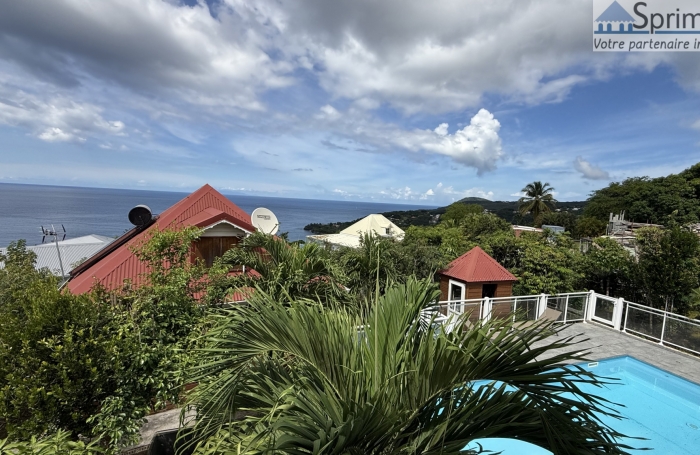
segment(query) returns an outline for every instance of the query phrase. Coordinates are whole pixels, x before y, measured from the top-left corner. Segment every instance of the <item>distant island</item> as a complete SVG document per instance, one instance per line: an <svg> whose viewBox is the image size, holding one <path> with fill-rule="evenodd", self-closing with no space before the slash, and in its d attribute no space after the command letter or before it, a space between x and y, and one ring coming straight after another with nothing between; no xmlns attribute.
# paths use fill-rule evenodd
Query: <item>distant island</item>
<svg viewBox="0 0 700 455"><path fill-rule="evenodd" d="M467 197L456 202L458 203L479 205L487 212L492 213L513 224L532 225L533 221L531 216L522 216L518 211L518 201L492 201L484 198L472 197ZM386 212L380 213L400 227L404 229L411 226L427 226L436 224L439 220L440 216L445 213L447 206L441 208ZM323 223L309 223L303 229L315 234L330 234L337 233L355 223L360 219L342 222ZM557 211L564 212L570 212L576 215L580 215L588 201L574 201L572 202L558 202L556 206Z"/></svg>

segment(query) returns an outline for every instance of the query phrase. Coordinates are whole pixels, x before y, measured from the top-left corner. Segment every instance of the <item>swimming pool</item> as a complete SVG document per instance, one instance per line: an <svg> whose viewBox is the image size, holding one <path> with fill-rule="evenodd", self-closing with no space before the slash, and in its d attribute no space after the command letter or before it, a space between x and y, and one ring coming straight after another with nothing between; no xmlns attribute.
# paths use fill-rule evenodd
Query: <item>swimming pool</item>
<svg viewBox="0 0 700 455"><path fill-rule="evenodd" d="M583 367L601 376L620 379L618 383L599 388L591 385L581 385L584 391L598 395L625 406L617 410L627 419L621 421L611 418L603 418L604 422L616 430L627 435L647 438L647 441L631 440L624 441L631 446L653 448L651 451L631 451L635 453L674 455L700 455L700 386L675 375L628 356L624 356L591 363ZM552 452L538 448L514 441L499 439L478 441L488 450L502 451L503 455L546 455Z"/></svg>

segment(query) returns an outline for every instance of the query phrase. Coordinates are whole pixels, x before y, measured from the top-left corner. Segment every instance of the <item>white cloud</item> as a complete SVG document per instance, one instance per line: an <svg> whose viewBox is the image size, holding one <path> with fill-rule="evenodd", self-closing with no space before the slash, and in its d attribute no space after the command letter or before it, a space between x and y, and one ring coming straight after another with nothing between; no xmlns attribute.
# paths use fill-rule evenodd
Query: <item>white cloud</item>
<svg viewBox="0 0 700 455"><path fill-rule="evenodd" d="M371 97L408 113L454 111L478 105L486 92L501 93L512 99L528 103L559 101L575 86L605 73L601 69L613 64L614 58L591 58L590 41L590 4L576 0L539 1L535 0L481 0L470 2L467 15L461 3L448 0L429 2L390 0L379 2L368 0L342 0L331 2L323 0L293 0L278 4L285 26L283 36L298 49L305 49L305 54L315 63L322 87L335 96L351 99ZM575 20L555 21L551 17L569 17ZM266 0L267 5L276 5L276 0Z"/></svg>
<svg viewBox="0 0 700 455"><path fill-rule="evenodd" d="M501 140L499 136L500 124L488 110L481 109L471 120L469 125L451 135L447 133L447 124L443 123L435 130L435 134L440 137L422 143L421 147L425 150L448 156L459 163L476 168L479 173L495 169L495 163L502 155Z"/></svg>
<svg viewBox="0 0 700 455"><path fill-rule="evenodd" d="M583 178L591 180L609 180L610 176L608 172L600 168L599 166L592 164L585 160L579 155L574 161L574 169L582 174Z"/></svg>
<svg viewBox="0 0 700 455"><path fill-rule="evenodd" d="M412 191L410 187L407 186L402 188L392 188L380 191L381 195L388 198L393 199L413 200L414 199L419 198L417 194Z"/></svg>
<svg viewBox="0 0 700 455"><path fill-rule="evenodd" d="M454 201L468 197L476 197L493 200L494 196L494 191L485 191L481 188L475 187L467 189L461 190L456 189L452 186L445 186L440 182L433 188L429 189L418 198L422 200L449 201Z"/></svg>
<svg viewBox="0 0 700 455"><path fill-rule="evenodd" d="M466 13L462 3L451 0L422 1L324 0L259 0L253 4L242 0L230 0L186 6L180 1L144 0L53 0L48 6L40 2L15 2L0 15L0 59L12 61L40 80L67 87L83 86L95 81L122 86L135 94L149 94L149 100L180 101L213 111L245 115L270 108L260 98L265 91L285 89L309 80L298 73L310 74L333 99L347 99L360 109L373 110L384 104L409 114L420 112L453 112L480 105L485 93L497 93L517 102L534 103L562 101L574 87L594 79L603 79L622 67L649 70L665 62L677 65L682 82L699 87L697 77L700 67L693 59L667 55L592 55L590 51L590 4L579 0L472 0Z"/></svg>
<svg viewBox="0 0 700 455"><path fill-rule="evenodd" d="M94 78L117 83L136 92L165 95L196 105L214 107L227 106L249 110L260 110L264 108L257 96L260 91L288 86L293 80L286 76L295 66L292 61L271 58L266 50L269 37L279 33L279 25L269 20L276 12L240 3L217 6L214 18L204 1L190 7L177 2L156 0L103 0L95 3L82 0L56 0L47 5L37 2L21 2L3 10L0 20L0 30L12 39L3 41L3 54L40 78L69 85L84 85Z"/></svg>
<svg viewBox="0 0 700 455"><path fill-rule="evenodd" d="M325 105L320 108L320 113L316 117L320 119L335 120L341 117L340 112L330 105Z"/></svg>
<svg viewBox="0 0 700 455"><path fill-rule="evenodd" d="M472 117L470 124L452 134L448 134L448 123L443 123L433 130L424 130L404 131L398 130L377 132L378 136L390 141L395 145L411 151L420 151L447 156L456 162L466 166L475 168L479 174L496 169L496 163L503 155L501 140L499 136L500 124L488 110L482 109Z"/></svg>
<svg viewBox="0 0 700 455"><path fill-rule="evenodd" d="M436 128L434 130L435 133L440 136L447 136L448 132L448 127L450 126L446 123L442 123Z"/></svg>
<svg viewBox="0 0 700 455"><path fill-rule="evenodd" d="M119 120L112 121L104 119L101 114L102 109L92 104L76 102L64 97L54 97L47 99L21 91L9 91L0 86L0 123L15 126L22 126L30 129L39 139L50 142L67 141L85 142L87 135L105 134L115 136L124 135L125 124Z"/></svg>
<svg viewBox="0 0 700 455"><path fill-rule="evenodd" d="M64 132L61 128L53 127L48 128L38 135L39 139L49 142L62 142L69 141L77 139L79 141L84 141L84 138L77 138L72 134Z"/></svg>

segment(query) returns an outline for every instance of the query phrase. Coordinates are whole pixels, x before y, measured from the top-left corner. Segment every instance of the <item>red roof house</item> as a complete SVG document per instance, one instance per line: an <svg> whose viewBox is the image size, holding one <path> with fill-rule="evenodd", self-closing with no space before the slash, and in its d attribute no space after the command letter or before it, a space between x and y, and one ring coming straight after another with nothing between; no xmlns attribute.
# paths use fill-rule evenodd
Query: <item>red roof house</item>
<svg viewBox="0 0 700 455"><path fill-rule="evenodd" d="M71 271L67 288L75 294L86 293L98 282L108 289L117 289L128 279L135 284L141 283L142 276L146 271L146 265L137 258L131 249L141 244L151 233L169 228L181 228L195 226L204 229L201 237L193 246L193 259L200 259L209 265L219 256L236 244L244 237L255 231L249 215L231 201L207 184L161 213L146 225L133 228L90 259Z"/></svg>
<svg viewBox="0 0 700 455"><path fill-rule="evenodd" d="M441 300L445 301L450 300L481 299L485 297L507 297L512 295L512 285L518 279L478 246L451 262L446 269L439 272L440 278Z"/></svg>

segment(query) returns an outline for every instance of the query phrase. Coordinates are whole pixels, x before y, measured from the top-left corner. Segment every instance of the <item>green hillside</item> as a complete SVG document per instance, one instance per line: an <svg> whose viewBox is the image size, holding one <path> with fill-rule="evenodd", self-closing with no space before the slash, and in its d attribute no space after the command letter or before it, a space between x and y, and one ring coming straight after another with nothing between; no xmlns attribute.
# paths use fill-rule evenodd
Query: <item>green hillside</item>
<svg viewBox="0 0 700 455"><path fill-rule="evenodd" d="M479 205L485 210L498 216L513 224L532 225L533 219L529 216L524 217L519 214L517 201L492 201L481 198L465 198L457 202ZM382 214L401 228L406 228L410 226L425 226L436 224L440 215L444 214L447 206L434 209L428 209L384 212ZM343 222L337 222L325 224L315 223L307 225L304 229L315 234L326 234L339 232L358 220ZM558 202L556 208L562 212L569 212L573 215L581 214L586 204L586 201Z"/></svg>

